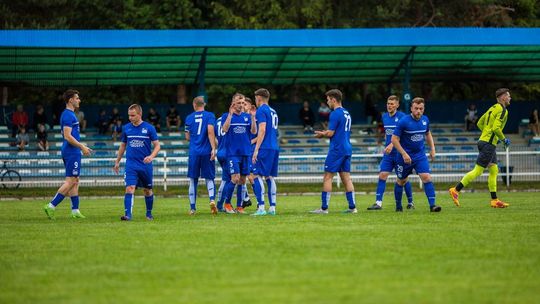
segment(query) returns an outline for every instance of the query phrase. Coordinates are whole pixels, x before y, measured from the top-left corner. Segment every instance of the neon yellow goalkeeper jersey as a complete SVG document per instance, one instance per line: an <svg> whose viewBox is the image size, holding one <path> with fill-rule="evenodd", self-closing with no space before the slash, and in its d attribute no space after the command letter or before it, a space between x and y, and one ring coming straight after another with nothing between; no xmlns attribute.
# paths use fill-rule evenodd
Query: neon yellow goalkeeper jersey
<svg viewBox="0 0 540 304"><path fill-rule="evenodd" d="M477 123L478 128L482 131L482 133L479 139L480 140L496 145L499 140L503 140L505 137L502 131L507 121L508 116L508 112L506 108L501 105L500 103L496 103L485 112L480 118Z"/></svg>

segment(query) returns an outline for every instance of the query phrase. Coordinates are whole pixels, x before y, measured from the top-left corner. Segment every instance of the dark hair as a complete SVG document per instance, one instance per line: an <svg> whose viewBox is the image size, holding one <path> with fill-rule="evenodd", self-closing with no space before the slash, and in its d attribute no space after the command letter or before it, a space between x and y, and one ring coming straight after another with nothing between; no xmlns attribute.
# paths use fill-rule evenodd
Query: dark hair
<svg viewBox="0 0 540 304"><path fill-rule="evenodd" d="M498 98L502 95L507 93L511 91L510 90L506 88L500 88L498 89L497 89L495 93L496 97L497 98Z"/></svg>
<svg viewBox="0 0 540 304"><path fill-rule="evenodd" d="M205 103L204 96L198 96L193 99L193 104L194 102L197 106L201 106L205 105Z"/></svg>
<svg viewBox="0 0 540 304"><path fill-rule="evenodd" d="M76 94L79 94L79 91L71 89L67 89L63 94L63 99L65 103L68 103L71 98Z"/></svg>
<svg viewBox="0 0 540 304"><path fill-rule="evenodd" d="M388 97L387 100L394 100L398 102L400 101L398 96L394 95L392 95Z"/></svg>
<svg viewBox="0 0 540 304"><path fill-rule="evenodd" d="M263 88L258 88L254 93L255 96L260 96L266 99L269 99L270 97L270 93L267 89Z"/></svg>
<svg viewBox="0 0 540 304"><path fill-rule="evenodd" d="M247 97L245 97L245 101L251 104L252 106L253 104L253 102L251 98Z"/></svg>
<svg viewBox="0 0 540 304"><path fill-rule="evenodd" d="M424 98L419 97L415 97L412 101L412 103L423 104L425 105L425 101Z"/></svg>
<svg viewBox="0 0 540 304"><path fill-rule="evenodd" d="M336 99L336 101L341 102L343 97L343 95L341 91L337 89L332 89L328 91L324 94L328 97Z"/></svg>

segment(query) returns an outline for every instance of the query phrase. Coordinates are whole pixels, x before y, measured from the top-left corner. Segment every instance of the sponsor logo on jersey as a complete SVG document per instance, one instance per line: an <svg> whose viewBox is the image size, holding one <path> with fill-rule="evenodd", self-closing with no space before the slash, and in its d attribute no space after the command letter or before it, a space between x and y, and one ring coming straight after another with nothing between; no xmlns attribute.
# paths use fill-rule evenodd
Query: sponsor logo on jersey
<svg viewBox="0 0 540 304"><path fill-rule="evenodd" d="M235 128L234 126L233 132L237 134L242 134L246 133L246 128L243 126L236 126Z"/></svg>
<svg viewBox="0 0 540 304"><path fill-rule="evenodd" d="M135 148L140 148L145 146L144 142L145 141L134 139L129 142L130 146L130 147Z"/></svg>
<svg viewBox="0 0 540 304"><path fill-rule="evenodd" d="M423 134L415 134L411 136L411 141L416 142L422 141L424 138Z"/></svg>
<svg viewBox="0 0 540 304"><path fill-rule="evenodd" d="M387 129L385 130L386 134L387 135L393 135L394 131L393 129Z"/></svg>

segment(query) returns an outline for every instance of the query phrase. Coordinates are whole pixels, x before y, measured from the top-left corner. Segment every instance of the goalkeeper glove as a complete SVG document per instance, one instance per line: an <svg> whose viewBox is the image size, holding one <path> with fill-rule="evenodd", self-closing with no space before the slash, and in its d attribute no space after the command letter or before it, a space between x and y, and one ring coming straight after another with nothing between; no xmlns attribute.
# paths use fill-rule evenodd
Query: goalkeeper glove
<svg viewBox="0 0 540 304"><path fill-rule="evenodd" d="M511 142L510 141L508 138L506 138L502 140L502 142L504 146L505 149L509 147Z"/></svg>

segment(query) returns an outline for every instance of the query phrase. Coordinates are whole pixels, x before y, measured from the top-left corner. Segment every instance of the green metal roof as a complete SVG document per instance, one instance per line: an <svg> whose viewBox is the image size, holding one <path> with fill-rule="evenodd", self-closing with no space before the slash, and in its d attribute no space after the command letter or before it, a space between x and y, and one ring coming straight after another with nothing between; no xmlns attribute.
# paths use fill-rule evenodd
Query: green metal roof
<svg viewBox="0 0 540 304"><path fill-rule="evenodd" d="M281 85L290 84L379 82L400 81L404 78L404 62L409 61L412 81L442 81L483 80L540 82L540 45L481 45L417 46L409 45L387 46L293 47L187 47L183 46L167 47L101 48L82 47L78 48L2 46L0 42L0 82L27 85L52 86L174 84L197 84L199 72L204 73L205 84L247 84L252 83Z"/></svg>

